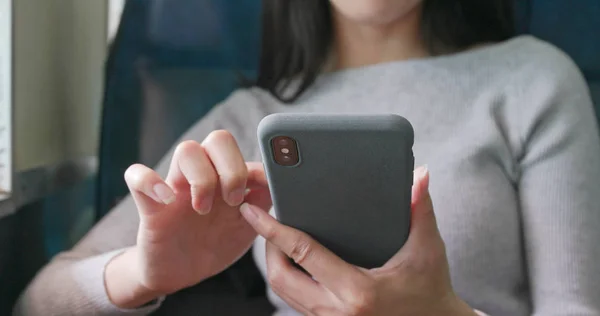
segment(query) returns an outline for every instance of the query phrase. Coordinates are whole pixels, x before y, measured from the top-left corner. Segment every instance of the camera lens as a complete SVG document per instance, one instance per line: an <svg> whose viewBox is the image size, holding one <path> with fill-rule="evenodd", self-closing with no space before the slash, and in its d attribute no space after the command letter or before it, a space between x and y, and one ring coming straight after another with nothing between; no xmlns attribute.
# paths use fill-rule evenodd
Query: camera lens
<svg viewBox="0 0 600 316"><path fill-rule="evenodd" d="M296 140L288 136L277 136L271 140L272 151L275 162L282 166L291 167L297 165L300 161L299 151Z"/></svg>

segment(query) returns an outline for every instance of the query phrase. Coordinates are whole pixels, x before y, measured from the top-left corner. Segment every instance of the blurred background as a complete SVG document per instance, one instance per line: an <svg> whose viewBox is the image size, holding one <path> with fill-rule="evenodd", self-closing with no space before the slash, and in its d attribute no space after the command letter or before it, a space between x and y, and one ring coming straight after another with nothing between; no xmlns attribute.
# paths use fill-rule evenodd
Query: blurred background
<svg viewBox="0 0 600 316"><path fill-rule="evenodd" d="M122 175L133 161L153 166L184 131L239 85L242 78L251 78L256 67L259 38L260 1L252 0L221 1L209 0L110 0L89 1L68 0L0 0L0 315L8 315L18 295L41 267L57 253L71 247L111 208L128 193ZM215 286L227 293L241 293L246 297L251 292L263 294L263 286L249 257L231 270L211 287L209 292L215 292Z"/></svg>
<svg viewBox="0 0 600 316"><path fill-rule="evenodd" d="M169 148L177 137L240 84L242 78L252 78L257 65L260 30L260 0L0 0L0 315L8 315L15 299L39 268L58 252L71 247L98 220L127 193L122 176L125 169L135 161L153 166ZM519 33L529 33L554 43L571 55L583 70L589 82L598 108L600 97L600 2L595 0L516 0ZM263 295L264 286L248 257L217 278L209 295L215 295L216 304L226 304L228 295L241 295L250 301Z"/></svg>

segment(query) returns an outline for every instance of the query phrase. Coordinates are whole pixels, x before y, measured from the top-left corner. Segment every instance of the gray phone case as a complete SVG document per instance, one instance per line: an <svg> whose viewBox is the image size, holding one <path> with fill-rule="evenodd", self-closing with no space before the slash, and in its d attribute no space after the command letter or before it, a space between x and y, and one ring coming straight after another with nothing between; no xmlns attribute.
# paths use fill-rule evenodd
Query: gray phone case
<svg viewBox="0 0 600 316"><path fill-rule="evenodd" d="M395 115L325 115L303 114L274 114L263 119L258 128L258 136L277 218L284 224L304 231L349 263L366 268L380 267L399 251L408 238L410 227L411 193L414 163L412 148L414 141L414 132L410 123L402 117ZM293 167L285 167L276 163L271 146L271 139L280 136L287 136L296 139L300 158L299 164Z"/></svg>

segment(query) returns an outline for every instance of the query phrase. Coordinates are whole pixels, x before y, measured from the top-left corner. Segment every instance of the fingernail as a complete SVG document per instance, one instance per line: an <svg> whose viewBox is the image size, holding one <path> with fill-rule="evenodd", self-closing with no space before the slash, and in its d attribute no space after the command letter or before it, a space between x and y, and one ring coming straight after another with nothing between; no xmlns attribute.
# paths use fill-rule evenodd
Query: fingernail
<svg viewBox="0 0 600 316"><path fill-rule="evenodd" d="M153 188L154 193L163 204L168 205L174 202L175 202L176 198L175 195L171 189L166 185L162 183L157 183Z"/></svg>
<svg viewBox="0 0 600 316"><path fill-rule="evenodd" d="M423 165L425 166L422 166L419 177L419 180L422 190L427 191L429 190L429 177L428 179L429 174L429 170L427 165Z"/></svg>
<svg viewBox="0 0 600 316"><path fill-rule="evenodd" d="M244 201L245 195L245 189L240 189L232 191L229 195L229 200L232 205L239 205Z"/></svg>
<svg viewBox="0 0 600 316"><path fill-rule="evenodd" d="M197 209L198 213L203 214L208 214L212 208L213 202L213 196L207 196L203 198L202 198L200 202L199 208Z"/></svg>
<svg viewBox="0 0 600 316"><path fill-rule="evenodd" d="M420 180L424 178L427 174L429 172L428 169L428 165L424 165L420 167L415 171L415 180Z"/></svg>
<svg viewBox="0 0 600 316"><path fill-rule="evenodd" d="M259 216L256 210L248 204L246 203L245 203L241 205L240 210L242 214L247 221L251 223L256 223L259 217Z"/></svg>

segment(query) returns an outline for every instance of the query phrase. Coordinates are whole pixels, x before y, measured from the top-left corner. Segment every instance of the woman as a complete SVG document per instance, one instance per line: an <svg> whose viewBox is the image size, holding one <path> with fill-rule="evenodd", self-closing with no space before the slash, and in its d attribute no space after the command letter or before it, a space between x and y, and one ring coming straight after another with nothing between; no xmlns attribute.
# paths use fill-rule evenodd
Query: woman
<svg viewBox="0 0 600 316"><path fill-rule="evenodd" d="M74 249L57 257L38 275L19 301L15 314L146 314L157 308L163 296L191 286L225 269L249 248L257 233L267 238L255 241L255 259L271 284L270 298L283 315L292 309L308 315L557 315L600 315L600 275L596 268L600 253L597 243L600 238L600 139L585 81L573 63L557 49L531 37L512 38L511 0L428 0L265 0L263 49L257 87L239 90L191 129L154 172L145 166L133 165L124 176L133 194L87 235ZM261 165L244 161L259 161L255 131L260 118L273 112L366 113L397 113L411 120L416 130L415 156L418 164L429 165L416 171L411 234L407 245L383 268L368 271L347 264L302 233L279 224L265 213L272 206ZM289 264L285 257L290 256L315 277L310 278Z"/></svg>

